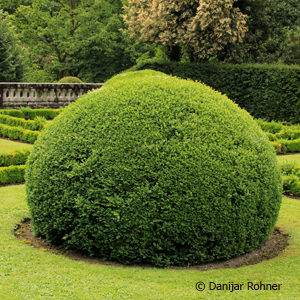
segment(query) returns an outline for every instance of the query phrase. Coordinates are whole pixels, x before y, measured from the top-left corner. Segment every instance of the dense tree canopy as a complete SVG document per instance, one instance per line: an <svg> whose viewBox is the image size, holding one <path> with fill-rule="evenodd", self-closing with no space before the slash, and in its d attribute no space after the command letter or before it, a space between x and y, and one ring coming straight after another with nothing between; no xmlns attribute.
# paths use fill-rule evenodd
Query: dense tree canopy
<svg viewBox="0 0 300 300"><path fill-rule="evenodd" d="M32 2L32 0L1 0L0 3L0 9L11 14L15 13L15 12L19 6L24 5L30 5Z"/></svg>
<svg viewBox="0 0 300 300"><path fill-rule="evenodd" d="M165 0L161 1L155 0L127 0L126 5L126 19L131 35L143 42L152 42L168 46L170 60L179 60L183 53L191 61L215 58L219 61L236 63L251 62L271 63L280 60L286 61L287 52L286 43L290 36L297 34L296 29L300 24L300 2L296 0L225 0L217 1L209 0L175 1ZM291 58L290 63L294 63L297 61Z"/></svg>
<svg viewBox="0 0 300 300"><path fill-rule="evenodd" d="M287 56L286 49L286 41L292 32L296 31L296 27L300 25L300 0L238 0L236 4L244 14L248 16L247 22L248 30L246 33L243 43L236 44L227 48L219 57L219 61L228 61L236 63L249 62L269 63L276 62L283 56ZM288 63L296 63L296 61L292 59Z"/></svg>
<svg viewBox="0 0 300 300"><path fill-rule="evenodd" d="M19 45L14 32L2 11L0 9L0 82L17 81L21 79L23 72L23 66L21 53L21 49Z"/></svg>
<svg viewBox="0 0 300 300"><path fill-rule="evenodd" d="M58 79L66 75L71 75L78 76L87 81L102 81L130 65L130 55L124 50L128 45L128 41L122 32L123 24L120 14L122 7L120 0L105 1L103 0L98 1L92 0L63 0L59 1L49 0L33 0L31 6L20 6L14 15L13 20L19 31L21 40L27 45L30 50L30 61L39 68L42 68L52 75L54 79Z"/></svg>
<svg viewBox="0 0 300 300"><path fill-rule="evenodd" d="M158 0L129 0L126 8L127 14L125 19L132 37L140 38L144 42L152 42L164 45L174 49L180 48L189 56L190 60L195 61L209 58L223 50L225 46L239 42L241 43L247 29L246 25L246 16L240 12L238 8L233 6L236 0L222 0L218 1L210 0L176 1L166 0L162 1ZM178 54L170 57L173 59L179 59L179 52Z"/></svg>
<svg viewBox="0 0 300 300"><path fill-rule="evenodd" d="M9 66L17 74L14 78L19 81L25 64L25 74L22 79L26 81L55 81L65 76L77 76L86 81L101 82L140 61L154 56L159 59L180 60L198 62L210 60L222 62L243 63L268 63L281 62L290 64L299 63L299 46L300 4L299 0L193 0L189 1L153 0L0 0L0 9L6 17L5 28L9 28L10 34L2 33L1 40L10 39L10 45L21 44L23 59L19 59L20 46L1 48L3 75ZM1 24L3 31L7 31Z"/></svg>

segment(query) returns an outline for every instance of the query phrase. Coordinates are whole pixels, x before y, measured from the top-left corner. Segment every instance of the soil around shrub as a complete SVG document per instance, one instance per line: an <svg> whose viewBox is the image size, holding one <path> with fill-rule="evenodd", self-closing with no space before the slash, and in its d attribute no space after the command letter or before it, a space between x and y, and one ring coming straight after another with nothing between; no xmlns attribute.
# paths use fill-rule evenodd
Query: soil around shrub
<svg viewBox="0 0 300 300"><path fill-rule="evenodd" d="M288 234L283 233L279 228L275 227L274 230L269 239L261 248L254 251L232 259L205 264L182 267L170 266L169 269L182 269L205 270L224 268L236 268L259 263L265 260L271 259L279 255L288 245ZM89 256L85 253L79 251L69 250L65 250L52 245L43 238L34 236L32 232L30 218L25 218L21 223L16 226L14 233L17 238L23 242L41 251L45 251L59 255L63 255L74 260L84 261L90 263L94 263L124 267L132 267L153 268L153 266L147 265L130 265L130 266L104 260L103 259Z"/></svg>

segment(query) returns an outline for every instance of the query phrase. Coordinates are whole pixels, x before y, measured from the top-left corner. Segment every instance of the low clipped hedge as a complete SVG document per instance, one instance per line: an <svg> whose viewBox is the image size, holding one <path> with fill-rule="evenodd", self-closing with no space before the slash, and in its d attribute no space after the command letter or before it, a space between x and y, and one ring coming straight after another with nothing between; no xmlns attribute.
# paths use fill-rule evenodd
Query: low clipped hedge
<svg viewBox="0 0 300 300"><path fill-rule="evenodd" d="M294 153L296 152L300 152L300 125L291 125L287 126L277 122L271 121L273 122L268 122L261 120L257 120L257 122L260 126L266 133L277 154L284 154L288 152Z"/></svg>
<svg viewBox="0 0 300 300"><path fill-rule="evenodd" d="M183 78L188 78L200 81L227 95L232 100L250 113L253 117L277 121L288 121L295 124L300 123L300 66L295 66L258 64L254 65L238 64L240 65L206 63L202 64L188 63L147 61L134 66L132 70L152 69Z"/></svg>
<svg viewBox="0 0 300 300"><path fill-rule="evenodd" d="M284 154L289 152L290 153L300 152L300 137L299 139L293 140L284 140L272 141L271 143L275 149L275 150L277 153L278 154Z"/></svg>
<svg viewBox="0 0 300 300"><path fill-rule="evenodd" d="M47 119L45 120L50 120L55 118L62 110L63 109L32 109L28 107L23 107L19 110L15 109L0 109L0 114L3 114L8 115L19 118L23 118L27 120L33 120L37 117L41 117Z"/></svg>
<svg viewBox="0 0 300 300"><path fill-rule="evenodd" d="M14 140L19 140L24 142L31 143L33 144L36 140L40 133L39 131L33 131L24 129L20 127L16 127L10 126L3 124L0 123L0 136Z"/></svg>
<svg viewBox="0 0 300 300"><path fill-rule="evenodd" d="M292 196L300 196L300 166L295 165L295 163L292 163L289 162L281 164L281 168L283 185L283 190L284 194Z"/></svg>
<svg viewBox="0 0 300 300"><path fill-rule="evenodd" d="M0 184L9 184L22 183L24 182L25 166L26 165L22 165L20 166L16 166L0 167Z"/></svg>
<svg viewBox="0 0 300 300"><path fill-rule="evenodd" d="M0 153L0 166L21 165L25 164L28 157L31 151L32 150L26 149L23 150L18 150L14 152L6 153Z"/></svg>
<svg viewBox="0 0 300 300"><path fill-rule="evenodd" d="M24 128L24 129L35 130L39 130L43 129L45 123L45 119L43 119L40 117L38 117L33 120L27 120L22 118L14 117L8 115L2 114L0 114L0 123L5 124L12 126L20 126Z"/></svg>
<svg viewBox="0 0 300 300"><path fill-rule="evenodd" d="M275 121L269 122L259 119L257 120L256 120L262 129L264 131L268 133L274 134L278 133L282 130L284 125L282 123L274 122Z"/></svg>
<svg viewBox="0 0 300 300"><path fill-rule="evenodd" d="M52 243L85 251L92 255L126 264L149 263L157 266L199 264L237 256L261 247L271 234L278 215L282 196L281 178L274 151L266 136L251 116L223 95L202 84L171 77L159 72L148 71L121 74L110 80L99 90L91 92L66 108L41 134L28 160L25 177L27 197L35 234L42 236Z"/></svg>

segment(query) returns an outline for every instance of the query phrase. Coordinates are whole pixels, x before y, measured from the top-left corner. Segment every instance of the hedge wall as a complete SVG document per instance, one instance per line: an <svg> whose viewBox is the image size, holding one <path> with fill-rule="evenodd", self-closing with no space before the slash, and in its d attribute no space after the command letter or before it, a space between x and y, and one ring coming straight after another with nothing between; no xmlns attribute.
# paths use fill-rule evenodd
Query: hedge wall
<svg viewBox="0 0 300 300"><path fill-rule="evenodd" d="M296 66L276 65L252 65L212 64L210 63L202 64L148 61L137 65L129 70L152 69L183 78L188 78L200 81L227 95L232 100L248 111L254 117L268 120L283 121L294 123L300 123L300 67Z"/></svg>

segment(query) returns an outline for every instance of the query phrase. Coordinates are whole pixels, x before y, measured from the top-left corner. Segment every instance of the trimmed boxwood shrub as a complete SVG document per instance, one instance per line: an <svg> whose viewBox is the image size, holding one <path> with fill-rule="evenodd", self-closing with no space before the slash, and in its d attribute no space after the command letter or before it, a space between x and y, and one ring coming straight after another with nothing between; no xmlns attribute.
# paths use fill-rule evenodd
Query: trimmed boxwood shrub
<svg viewBox="0 0 300 300"><path fill-rule="evenodd" d="M267 240L273 229L280 208L282 187L280 172L273 149L266 136L251 116L223 95L202 84L171 77L159 72L141 71L117 76L109 81L99 90L91 92L66 108L40 135L27 162L26 175L27 199L33 222L33 228L36 235L43 236L52 243L85 251L92 255L127 264L148 263L158 266L198 264L237 256L260 247Z"/></svg>
<svg viewBox="0 0 300 300"><path fill-rule="evenodd" d="M133 70L152 69L183 78L188 78L200 81L227 95L232 100L250 113L253 117L265 119L271 121L288 121L295 124L300 123L300 66L275 65L259 64L252 65L250 64L218 64L206 63L202 64L173 62L165 62L149 61L138 64L131 69Z"/></svg>
<svg viewBox="0 0 300 300"><path fill-rule="evenodd" d="M64 77L59 80L58 83L82 83L84 82L80 79L76 77L72 76L66 76L68 77Z"/></svg>

